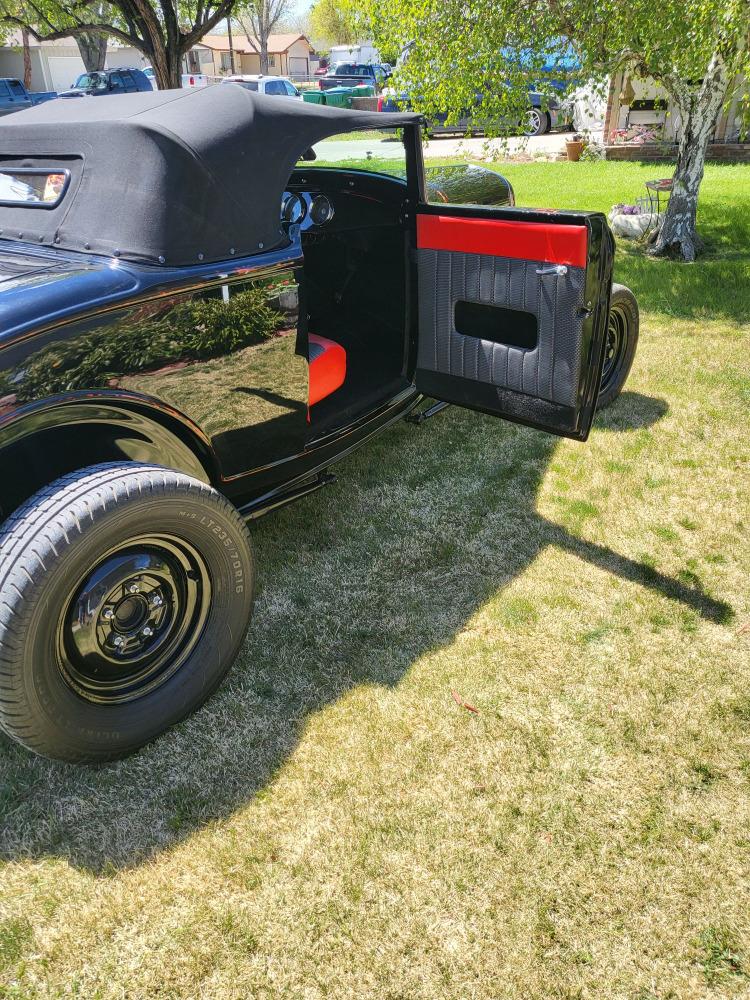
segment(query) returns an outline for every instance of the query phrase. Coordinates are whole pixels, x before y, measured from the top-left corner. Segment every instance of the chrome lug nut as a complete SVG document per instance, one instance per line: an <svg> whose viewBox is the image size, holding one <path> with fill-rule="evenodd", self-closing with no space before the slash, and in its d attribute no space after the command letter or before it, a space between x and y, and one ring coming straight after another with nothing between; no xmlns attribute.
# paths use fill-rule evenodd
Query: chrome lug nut
<svg viewBox="0 0 750 1000"><path fill-rule="evenodd" d="M139 593L140 589L139 585L136 583L134 583L130 585L128 589L131 594L134 594Z"/></svg>
<svg viewBox="0 0 750 1000"><path fill-rule="evenodd" d="M107 620L111 620L114 616L114 612L112 608L108 607L103 610L102 615L103 619Z"/></svg>
<svg viewBox="0 0 750 1000"><path fill-rule="evenodd" d="M142 629L142 636L147 638L153 635L153 629L149 626L147 626Z"/></svg>
<svg viewBox="0 0 750 1000"><path fill-rule="evenodd" d="M156 593L151 596L150 603L153 607L161 607L163 604L163 599L161 595Z"/></svg>
<svg viewBox="0 0 750 1000"><path fill-rule="evenodd" d="M113 642L116 647L121 647L125 641L123 636L117 635L113 638Z"/></svg>

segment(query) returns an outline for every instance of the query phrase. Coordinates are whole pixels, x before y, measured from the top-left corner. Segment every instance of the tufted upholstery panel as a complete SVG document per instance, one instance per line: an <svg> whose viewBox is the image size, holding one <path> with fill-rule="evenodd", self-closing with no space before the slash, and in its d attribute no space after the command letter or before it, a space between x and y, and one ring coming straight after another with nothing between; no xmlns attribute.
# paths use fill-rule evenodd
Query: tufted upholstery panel
<svg viewBox="0 0 750 1000"><path fill-rule="evenodd" d="M454 375L536 397L563 406L573 407L577 399L584 304L585 268L569 266L565 275L536 275L536 269L545 265L541 262L444 250L418 249L420 342L417 368L447 375ZM458 333L455 328L455 305L459 300L495 305L536 314L538 322L538 339L535 348L525 349ZM507 314L499 314L507 322Z"/></svg>

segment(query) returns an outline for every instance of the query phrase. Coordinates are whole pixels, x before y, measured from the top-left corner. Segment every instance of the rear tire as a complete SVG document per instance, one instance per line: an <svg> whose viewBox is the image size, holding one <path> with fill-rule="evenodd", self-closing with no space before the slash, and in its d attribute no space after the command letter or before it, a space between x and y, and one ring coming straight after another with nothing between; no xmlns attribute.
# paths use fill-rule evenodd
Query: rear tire
<svg viewBox="0 0 750 1000"><path fill-rule="evenodd" d="M630 289L620 284L613 284L612 288L608 320L607 339L597 408L602 409L611 404L620 394L629 375L637 348L639 332L639 310L636 298Z"/></svg>
<svg viewBox="0 0 750 1000"><path fill-rule="evenodd" d="M67 761L103 761L130 754L196 709L212 694L237 656L252 613L254 568L247 528L234 507L211 487L184 474L156 466L120 463L95 466L65 476L36 494L9 517L0 530L0 724L8 735L36 753Z"/></svg>

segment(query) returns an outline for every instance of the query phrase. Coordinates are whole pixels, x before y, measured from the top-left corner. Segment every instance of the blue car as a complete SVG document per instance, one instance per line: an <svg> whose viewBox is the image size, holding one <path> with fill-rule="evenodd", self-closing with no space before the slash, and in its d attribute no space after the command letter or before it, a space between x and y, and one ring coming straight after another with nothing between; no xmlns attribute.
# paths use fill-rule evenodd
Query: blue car
<svg viewBox="0 0 750 1000"><path fill-rule="evenodd" d="M98 97L109 95L152 91L152 87L148 78L142 70L134 67L124 67L113 70L107 70L83 73L77 79L70 90L61 92L59 96L63 98L70 98L88 96Z"/></svg>
<svg viewBox="0 0 750 1000"><path fill-rule="evenodd" d="M29 92L20 80L13 78L0 78L0 117L30 108L57 97L56 92Z"/></svg>

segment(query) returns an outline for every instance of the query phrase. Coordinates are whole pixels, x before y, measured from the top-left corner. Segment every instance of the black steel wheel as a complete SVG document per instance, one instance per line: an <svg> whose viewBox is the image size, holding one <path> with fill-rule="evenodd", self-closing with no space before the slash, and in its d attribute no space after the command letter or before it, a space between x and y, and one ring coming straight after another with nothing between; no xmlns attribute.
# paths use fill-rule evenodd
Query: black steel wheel
<svg viewBox="0 0 750 1000"><path fill-rule="evenodd" d="M75 589L70 603L62 610L58 623L58 664L68 684L84 699L101 704L133 700L166 681L189 656L200 639L210 605L211 579L205 562L196 547L175 536L141 536L115 548L96 564Z"/></svg>
<svg viewBox="0 0 750 1000"><path fill-rule="evenodd" d="M36 752L59 759L89 761L112 759L134 751L199 706L216 688L236 656L252 614L253 562L246 527L236 510L208 485L171 470L128 463L98 466L65 476L33 497L6 521L0 533L0 724L10 736Z"/></svg>
<svg viewBox="0 0 750 1000"><path fill-rule="evenodd" d="M608 318L607 333L601 380L597 405L600 410L612 403L620 394L630 372L637 347L639 331L639 312L636 298L626 286L613 284Z"/></svg>

